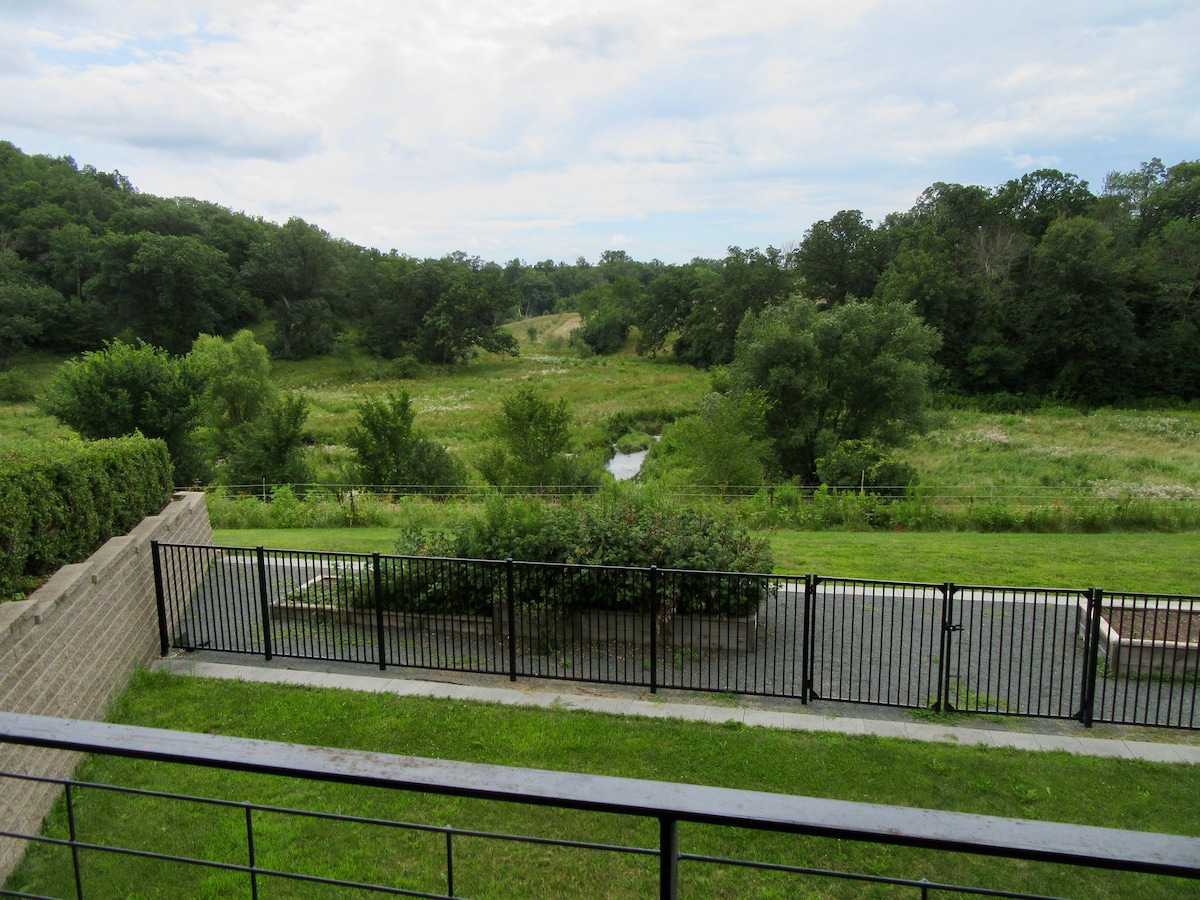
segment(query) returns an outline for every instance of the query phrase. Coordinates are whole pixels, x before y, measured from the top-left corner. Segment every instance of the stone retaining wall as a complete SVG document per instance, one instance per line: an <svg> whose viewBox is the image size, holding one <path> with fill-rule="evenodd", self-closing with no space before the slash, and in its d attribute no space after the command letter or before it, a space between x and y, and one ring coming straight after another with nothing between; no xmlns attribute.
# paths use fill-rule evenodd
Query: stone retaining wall
<svg viewBox="0 0 1200 900"><path fill-rule="evenodd" d="M112 538L85 562L63 567L25 601L0 603L0 710L100 721L138 667L158 656L159 638L150 541L212 545L213 536L203 493L180 493L158 515L146 518L126 536ZM35 834L61 792L52 786L0 778L0 820L6 829ZM81 757L77 754L0 744L0 771L64 778L70 776ZM24 842L0 838L0 885L7 877L23 853Z"/></svg>

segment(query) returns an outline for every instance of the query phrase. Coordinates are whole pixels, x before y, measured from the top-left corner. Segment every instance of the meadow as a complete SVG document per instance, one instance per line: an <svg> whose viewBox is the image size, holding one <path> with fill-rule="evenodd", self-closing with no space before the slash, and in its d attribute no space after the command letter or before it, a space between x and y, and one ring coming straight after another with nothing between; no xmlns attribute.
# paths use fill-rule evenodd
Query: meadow
<svg viewBox="0 0 1200 900"><path fill-rule="evenodd" d="M1045 403L1021 412L996 413L944 402L930 412L930 429L895 453L921 476L904 503L883 505L843 497L823 505L808 503L808 493L783 486L746 507L749 522L762 528L866 530L951 530L1071 532L1120 531L1200 531L1200 408L1077 409ZM348 483L353 455L345 442L360 400L402 390L411 395L417 427L463 460L477 481L473 465L489 446L489 429L506 397L519 385L534 383L555 400L562 398L573 416L575 450L604 457L630 421L651 432L673 418L694 412L710 387L710 375L665 357L637 357L632 337L623 352L611 357L582 356L564 339L577 317L562 313L509 325L520 344L520 357L482 354L463 367L408 367L355 355L273 362L272 376L279 389L301 393L308 399L307 452L319 482L333 486ZM22 355L0 385L0 445L68 437L69 431L39 411L33 399L47 386L60 360L43 353ZM329 516L302 524L384 524L385 510L357 522ZM213 504L217 524L246 525L246 516ZM730 486L730 493L755 493L759 486ZM257 525L271 525L263 513Z"/></svg>

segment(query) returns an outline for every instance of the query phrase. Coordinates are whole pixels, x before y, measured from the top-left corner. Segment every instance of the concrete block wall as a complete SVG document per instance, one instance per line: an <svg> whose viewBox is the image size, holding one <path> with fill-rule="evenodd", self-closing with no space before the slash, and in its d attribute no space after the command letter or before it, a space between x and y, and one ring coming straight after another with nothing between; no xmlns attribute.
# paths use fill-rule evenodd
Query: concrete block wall
<svg viewBox="0 0 1200 900"><path fill-rule="evenodd" d="M178 493L159 515L146 518L127 535L111 539L85 562L62 568L25 601L0 603L0 710L100 721L136 670L158 656L159 642L151 541L212 545L213 536L203 493ZM0 820L6 829L35 834L61 792L56 786L0 778ZM78 754L0 744L0 771L68 778L81 758ZM23 854L24 842L0 838L0 885Z"/></svg>

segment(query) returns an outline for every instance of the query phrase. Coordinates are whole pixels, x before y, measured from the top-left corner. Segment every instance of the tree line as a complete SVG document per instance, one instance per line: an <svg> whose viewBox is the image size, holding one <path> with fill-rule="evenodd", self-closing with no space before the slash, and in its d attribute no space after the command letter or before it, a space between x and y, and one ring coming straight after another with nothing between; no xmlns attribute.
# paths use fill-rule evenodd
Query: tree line
<svg viewBox="0 0 1200 900"><path fill-rule="evenodd" d="M272 353L298 359L342 347L392 359L442 364L463 363L479 350L515 354L516 341L502 323L550 312L579 311L583 321L571 340L585 353L613 353L637 330L640 354L670 352L680 361L706 369L731 364L742 320L788 306L800 294L827 313L854 301L906 305L942 336L936 355L940 389L1001 404L1023 396L1096 404L1135 398L1196 399L1200 386L1200 160L1168 166L1155 159L1130 172L1111 172L1098 195L1076 176L1045 168L992 188L938 182L924 191L912 208L874 223L853 209L816 223L788 250L730 247L725 257L672 265L634 260L624 251L606 250L596 263L512 260L502 265L457 252L431 260L356 246L296 217L280 225L191 198L164 199L140 192L119 172L107 173L61 158L25 154L0 141L0 368L25 346L71 353L97 349L109 340L142 341L182 355L200 334L227 336L268 319L273 322Z"/></svg>

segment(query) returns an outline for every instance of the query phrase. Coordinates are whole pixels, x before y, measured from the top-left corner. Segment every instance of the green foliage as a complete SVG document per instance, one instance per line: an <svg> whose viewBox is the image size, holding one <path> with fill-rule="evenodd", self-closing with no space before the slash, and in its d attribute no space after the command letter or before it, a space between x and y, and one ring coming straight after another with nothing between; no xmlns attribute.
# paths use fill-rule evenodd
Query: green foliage
<svg viewBox="0 0 1200 900"><path fill-rule="evenodd" d="M494 444L476 466L489 483L500 486L545 488L550 487L569 488L599 484L600 476L584 459L569 456L571 415L563 398L554 403L543 391L524 385L503 399L500 413L490 429Z"/></svg>
<svg viewBox="0 0 1200 900"><path fill-rule="evenodd" d="M357 478L360 483L375 486L391 485L408 487L423 485L449 487L463 484L466 479L465 468L442 446L424 436L414 425L414 414L409 395L402 391L399 395L390 394L383 400L365 399L358 404L356 421L345 441L356 453Z"/></svg>
<svg viewBox="0 0 1200 900"><path fill-rule="evenodd" d="M74 441L0 452L0 601L26 590L33 580L64 564L84 559L110 537L127 532L144 517L155 513L168 501L172 489L171 462L164 442L139 437L87 442Z"/></svg>
<svg viewBox="0 0 1200 900"><path fill-rule="evenodd" d="M42 409L89 440L139 434L152 438L160 438L166 443L175 467L175 479L185 484L202 473L193 432L201 416L204 376L191 359L175 357L140 340L134 345L113 341L102 350L89 352L64 364L39 404Z"/></svg>
<svg viewBox="0 0 1200 900"><path fill-rule="evenodd" d="M773 448L763 432L768 405L763 392L752 390L741 393L712 393L702 400L700 414L681 418L664 428L662 440L653 446L640 475L642 481L723 488L761 485L774 466Z"/></svg>
<svg viewBox="0 0 1200 900"><path fill-rule="evenodd" d="M270 360L266 347L259 343L252 332L244 329L228 340L210 335L200 335L193 343L189 358L204 378L205 386L202 401L204 421L215 434L218 452L226 451L235 432L256 419L268 408L275 398L275 389L270 379Z"/></svg>
<svg viewBox="0 0 1200 900"><path fill-rule="evenodd" d="M823 312L812 302L797 297L787 304L747 316L739 330L736 357L728 372L734 395L746 396L760 391L769 405L765 418L767 435L772 439L782 471L811 483L817 476L817 460L846 440L870 440L889 446L923 427L933 369L932 356L941 342L938 333L920 320L908 305L849 301Z"/></svg>
<svg viewBox="0 0 1200 900"><path fill-rule="evenodd" d="M907 490L920 479L913 465L899 461L882 448L868 441L851 440L842 442L829 454L817 461L817 475L821 484L837 487L855 487L888 496L904 496Z"/></svg>
<svg viewBox="0 0 1200 900"><path fill-rule="evenodd" d="M557 505L531 498L493 498L479 518L457 529L455 556L474 559L513 559L586 565L730 572L770 572L773 562L766 542L752 537L732 517L669 501L650 491L613 489L595 497ZM551 604L555 608L622 608L646 611L649 607L648 582L627 579L616 573L575 571L543 595L535 584L522 598L525 603ZM682 576L662 582L660 607L666 612L746 615L758 608L766 585L754 579L718 580Z"/></svg>
<svg viewBox="0 0 1200 900"><path fill-rule="evenodd" d="M264 410L260 416L236 431L228 458L220 473L222 483L235 486L274 485L303 485L312 481L312 474L305 457L304 428L309 412L308 401L303 395L293 394L282 398Z"/></svg>
<svg viewBox="0 0 1200 900"><path fill-rule="evenodd" d="M621 436L615 443L615 447L618 452L628 454L648 450L655 442L652 436L641 431L631 431Z"/></svg>

